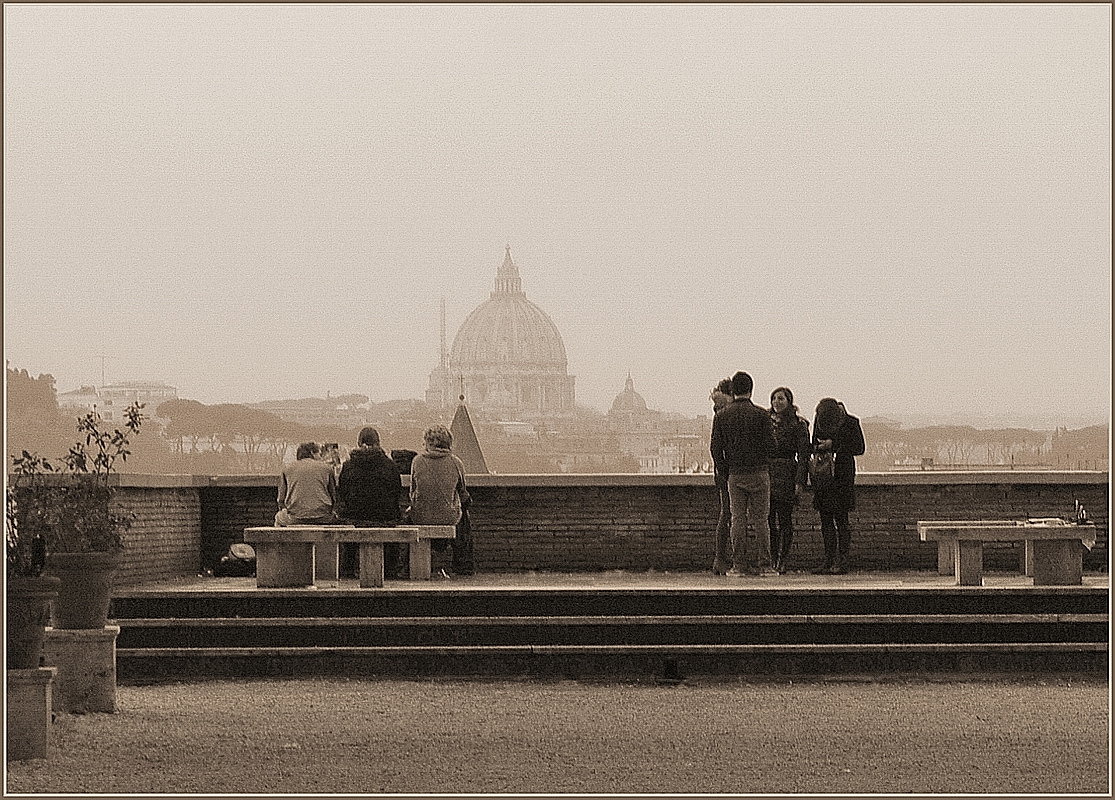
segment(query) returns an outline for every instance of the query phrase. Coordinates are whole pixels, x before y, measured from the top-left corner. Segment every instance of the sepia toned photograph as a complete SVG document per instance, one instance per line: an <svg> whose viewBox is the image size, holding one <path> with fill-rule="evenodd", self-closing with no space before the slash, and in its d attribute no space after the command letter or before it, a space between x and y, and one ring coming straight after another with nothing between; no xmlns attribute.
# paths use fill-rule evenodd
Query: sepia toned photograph
<svg viewBox="0 0 1115 800"><path fill-rule="evenodd" d="M5 795L635 796L1110 795L1111 779L1109 468L1111 445L1111 4L834 4L144 4L4 2Z"/></svg>

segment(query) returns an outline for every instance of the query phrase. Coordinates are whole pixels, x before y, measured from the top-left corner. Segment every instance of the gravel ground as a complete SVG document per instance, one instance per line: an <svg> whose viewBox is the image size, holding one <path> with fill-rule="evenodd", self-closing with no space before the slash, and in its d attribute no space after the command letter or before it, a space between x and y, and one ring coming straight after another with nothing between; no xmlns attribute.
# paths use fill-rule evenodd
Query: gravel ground
<svg viewBox="0 0 1115 800"><path fill-rule="evenodd" d="M1101 677L983 677L978 679L848 678L799 682L690 681L682 685L557 682L318 679L233 681L118 687L119 714L61 715L54 727L50 758L7 764L7 793L639 793L1017 793L1109 792L1109 684Z"/></svg>

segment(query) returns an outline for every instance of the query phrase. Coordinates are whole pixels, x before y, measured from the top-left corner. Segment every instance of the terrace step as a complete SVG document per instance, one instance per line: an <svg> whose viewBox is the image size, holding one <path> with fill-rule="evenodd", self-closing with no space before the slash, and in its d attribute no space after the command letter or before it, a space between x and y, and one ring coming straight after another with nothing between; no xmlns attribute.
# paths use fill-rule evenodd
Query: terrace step
<svg viewBox="0 0 1115 800"><path fill-rule="evenodd" d="M342 675L397 676L560 675L564 677L609 676L660 676L678 678L688 675L775 675L928 671L972 672L1027 671L1107 672L1107 645L1103 643L942 643L920 644L581 645L551 645L420 647L126 648L117 650L118 679L126 683L203 677Z"/></svg>
<svg viewBox="0 0 1115 800"><path fill-rule="evenodd" d="M686 615L696 611L709 615L770 615L872 614L884 610L891 614L1095 614L1108 612L1107 587L1040 587L831 588L804 587L794 588L621 589L460 589L447 586L440 590L398 588L390 585L374 591L356 589L181 591L116 591L110 616L121 621L131 618L337 617L460 616L485 617L530 616L643 616Z"/></svg>
<svg viewBox="0 0 1115 800"><path fill-rule="evenodd" d="M113 617L122 630L116 644L118 677L126 681L222 676L343 674L354 675L642 675L663 673L758 674L825 672L1058 670L1107 672L1108 598L1107 587L808 587L612 588L390 587L380 589L122 591L114 598Z"/></svg>
<svg viewBox="0 0 1115 800"><path fill-rule="evenodd" d="M1107 614L1029 614L865 615L735 615L439 617L148 618L117 620L122 629L116 645L123 648L321 647L555 645L605 645L617 643L659 645L831 644L856 643L1105 642L1109 622Z"/></svg>

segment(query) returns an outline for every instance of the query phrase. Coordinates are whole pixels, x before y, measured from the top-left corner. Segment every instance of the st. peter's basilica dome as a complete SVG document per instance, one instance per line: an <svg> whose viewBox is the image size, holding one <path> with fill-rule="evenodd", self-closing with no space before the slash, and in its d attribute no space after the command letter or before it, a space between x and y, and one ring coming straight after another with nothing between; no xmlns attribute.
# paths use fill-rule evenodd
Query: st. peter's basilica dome
<svg viewBox="0 0 1115 800"><path fill-rule="evenodd" d="M494 288L489 297L468 316L457 332L450 351L442 354L442 364L431 373L426 402L444 407L463 393L470 407L484 409L504 419L573 412L574 403L574 377L567 374L566 351L559 331L548 315L528 299L522 289L519 271L513 260L508 245L502 265L498 268Z"/></svg>

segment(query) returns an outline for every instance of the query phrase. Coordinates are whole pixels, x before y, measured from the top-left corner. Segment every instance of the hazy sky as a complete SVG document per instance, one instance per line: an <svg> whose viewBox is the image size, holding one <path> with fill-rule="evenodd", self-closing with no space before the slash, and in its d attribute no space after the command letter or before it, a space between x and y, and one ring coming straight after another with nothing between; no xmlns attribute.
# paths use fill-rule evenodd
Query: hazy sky
<svg viewBox="0 0 1115 800"><path fill-rule="evenodd" d="M857 414L1043 415L1083 424L1109 416L1111 340L1111 7L1107 5L944 5L923 6L171 6L5 5L4 170L5 357L14 366L55 374L60 392L100 380L102 354L108 380L165 380L187 397L213 404L361 391L376 401L422 395L438 354L438 302L446 295L449 335L489 293L506 243L512 246L527 296L550 315L563 335L580 403L606 410L629 370L651 408L707 414L709 385L739 368L752 372L759 396L788 384L804 409L833 394Z"/></svg>

